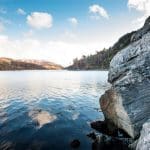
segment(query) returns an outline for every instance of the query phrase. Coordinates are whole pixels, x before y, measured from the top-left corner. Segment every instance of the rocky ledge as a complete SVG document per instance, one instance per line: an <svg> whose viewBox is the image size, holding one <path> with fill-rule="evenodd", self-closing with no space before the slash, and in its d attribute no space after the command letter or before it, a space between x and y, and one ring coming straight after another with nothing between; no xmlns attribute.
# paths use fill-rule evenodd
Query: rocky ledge
<svg viewBox="0 0 150 150"><path fill-rule="evenodd" d="M105 126L108 132L113 134L120 130L124 132L133 140L130 141L137 141L132 144L128 147L139 150L150 150L150 122L148 121L150 118L150 16L146 21L144 25L140 30L136 31L131 38L132 43L125 48L118 52L116 56L112 60L110 64L109 74L108 76L108 80L113 86L108 90L105 93L100 99L100 105L105 118ZM95 125L93 128L97 128ZM100 130L103 127L99 127Z"/></svg>

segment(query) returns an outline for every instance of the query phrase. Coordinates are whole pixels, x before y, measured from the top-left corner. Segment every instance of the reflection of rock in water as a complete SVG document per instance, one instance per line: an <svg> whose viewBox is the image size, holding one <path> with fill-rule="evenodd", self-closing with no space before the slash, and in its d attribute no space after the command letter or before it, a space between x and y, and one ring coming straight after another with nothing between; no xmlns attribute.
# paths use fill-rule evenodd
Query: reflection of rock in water
<svg viewBox="0 0 150 150"><path fill-rule="evenodd" d="M37 123L39 128L40 128L44 125L48 123L50 123L57 119L57 116L54 115L49 113L50 112L40 110L36 110L36 111L29 112L29 116L33 119L33 121Z"/></svg>

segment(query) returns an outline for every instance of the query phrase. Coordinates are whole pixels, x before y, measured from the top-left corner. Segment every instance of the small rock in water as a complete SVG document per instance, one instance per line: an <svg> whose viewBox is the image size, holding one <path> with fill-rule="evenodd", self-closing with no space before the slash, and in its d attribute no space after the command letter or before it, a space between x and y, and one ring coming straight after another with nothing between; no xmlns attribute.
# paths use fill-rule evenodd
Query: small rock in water
<svg viewBox="0 0 150 150"><path fill-rule="evenodd" d="M76 140L73 140L70 144L72 148L78 148L80 145L80 141L78 139L74 139Z"/></svg>
<svg viewBox="0 0 150 150"><path fill-rule="evenodd" d="M92 139L92 140L96 140L96 136L94 132L92 132L86 135Z"/></svg>

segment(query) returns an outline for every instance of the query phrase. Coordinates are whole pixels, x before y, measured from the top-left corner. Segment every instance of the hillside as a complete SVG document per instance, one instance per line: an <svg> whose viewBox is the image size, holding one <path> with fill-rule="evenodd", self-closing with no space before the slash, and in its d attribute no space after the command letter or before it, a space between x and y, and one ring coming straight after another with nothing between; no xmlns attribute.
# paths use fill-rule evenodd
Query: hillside
<svg viewBox="0 0 150 150"><path fill-rule="evenodd" d="M72 65L67 67L67 69L74 70L81 70L104 69L108 69L109 67L110 62L112 59L117 53L119 51L126 47L135 41L139 40L142 36L143 35L149 31L150 31L150 18L149 16L145 22L144 26L140 29L136 31L134 31L130 33L128 33L121 37L113 46L108 49L104 49L100 51L99 51L95 54L94 55L84 56L80 59L78 60L77 58L73 60L73 64Z"/></svg>
<svg viewBox="0 0 150 150"><path fill-rule="evenodd" d="M51 62L46 61L32 60L16 60L9 58L5 58L1 57L0 60L0 70L54 70L63 69L63 67L57 64L55 64Z"/></svg>

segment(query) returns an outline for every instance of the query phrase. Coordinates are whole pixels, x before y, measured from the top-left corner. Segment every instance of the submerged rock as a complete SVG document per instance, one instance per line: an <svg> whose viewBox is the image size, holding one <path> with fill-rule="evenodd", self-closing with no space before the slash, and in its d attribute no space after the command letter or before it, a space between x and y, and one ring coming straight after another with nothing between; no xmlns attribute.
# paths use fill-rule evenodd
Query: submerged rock
<svg viewBox="0 0 150 150"><path fill-rule="evenodd" d="M80 141L78 139L74 139L76 140L73 140L70 144L72 148L78 148L80 145Z"/></svg>
<svg viewBox="0 0 150 150"><path fill-rule="evenodd" d="M37 111L33 111L29 112L29 115L32 119L37 125L40 129L43 125L50 123L51 123L57 119L57 118L58 117L53 114L48 113L50 112L39 110L35 110Z"/></svg>

